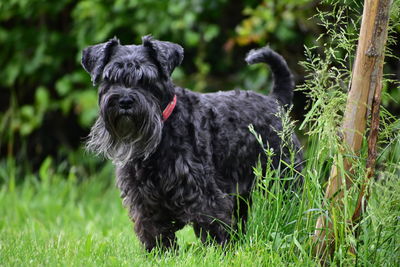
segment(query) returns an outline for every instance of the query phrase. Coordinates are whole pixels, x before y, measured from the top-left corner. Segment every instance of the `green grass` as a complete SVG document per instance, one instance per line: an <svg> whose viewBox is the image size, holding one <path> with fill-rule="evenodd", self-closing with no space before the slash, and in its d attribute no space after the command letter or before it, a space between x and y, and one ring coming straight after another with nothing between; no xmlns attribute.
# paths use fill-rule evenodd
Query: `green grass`
<svg viewBox="0 0 400 267"><path fill-rule="evenodd" d="M218 246L204 245L195 237L192 228L189 226L178 232L179 247L178 251L146 253L139 243L133 232L133 225L121 203L118 192L114 186L110 168L99 176L81 180L74 175L64 176L56 172L51 164L45 162L38 175L30 175L22 182L16 185L13 169L4 165L0 175L3 182L0 189L0 266L7 266L84 266L264 266L314 266L318 263L312 255L311 237L317 216L321 214L322 190L319 174L316 170L311 150L308 154L311 159L305 171L304 191L297 193L283 189L280 183L271 183L275 179L273 172L262 173L258 168L255 172L260 180L254 194L255 203L252 207L247 234L239 237L230 247L223 249ZM380 175L385 178L383 182L374 182L371 186L373 194L362 223L360 236L356 239L349 233L345 233L337 246L334 258L330 259L332 265L395 266L399 263L400 255L399 247L400 241L400 185L397 174L400 166L396 163L396 168L391 167L389 171L381 171ZM348 243L357 244L358 256L347 254Z"/></svg>

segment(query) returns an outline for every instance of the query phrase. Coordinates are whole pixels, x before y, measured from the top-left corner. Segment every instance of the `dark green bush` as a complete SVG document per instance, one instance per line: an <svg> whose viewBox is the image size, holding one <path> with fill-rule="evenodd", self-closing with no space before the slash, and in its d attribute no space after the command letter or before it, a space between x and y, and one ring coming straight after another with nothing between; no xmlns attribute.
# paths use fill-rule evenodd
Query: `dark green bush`
<svg viewBox="0 0 400 267"><path fill-rule="evenodd" d="M182 66L174 72L174 80L180 85L199 91L227 90L237 87L266 92L268 72L264 66L246 67L243 60L245 53L251 48L269 44L287 58L299 84L303 81L303 71L297 62L303 59L304 44L313 45L323 28L317 25L319 18L308 19L316 13L316 8L331 9L329 5L309 0L259 1L166 0L162 1L154 0L63 0L55 1L33 0L0 1L0 157L15 157L19 160L26 161L36 169L49 154L59 160L68 160L68 152L80 148L97 113L97 102L96 89L91 85L89 77L80 65L80 51L87 46L117 36L124 44L141 42L141 36L152 33L156 38L179 43L185 48L185 58ZM295 97L295 112L302 113L304 104L302 97ZM360 6L353 3L354 10L359 10ZM386 105L394 103L387 99Z"/></svg>

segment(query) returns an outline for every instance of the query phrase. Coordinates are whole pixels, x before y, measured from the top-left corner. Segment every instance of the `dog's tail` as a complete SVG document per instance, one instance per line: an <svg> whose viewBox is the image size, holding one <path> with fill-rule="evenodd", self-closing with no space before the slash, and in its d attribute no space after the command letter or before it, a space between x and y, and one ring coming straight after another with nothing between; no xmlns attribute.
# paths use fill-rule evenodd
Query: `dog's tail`
<svg viewBox="0 0 400 267"><path fill-rule="evenodd" d="M245 59L248 64L265 63L269 65L271 69L273 76L274 82L273 89L271 94L278 99L281 103L283 105L291 104L293 96L294 83L293 76L284 58L280 55L268 47L263 47L263 48L252 50L248 53Z"/></svg>

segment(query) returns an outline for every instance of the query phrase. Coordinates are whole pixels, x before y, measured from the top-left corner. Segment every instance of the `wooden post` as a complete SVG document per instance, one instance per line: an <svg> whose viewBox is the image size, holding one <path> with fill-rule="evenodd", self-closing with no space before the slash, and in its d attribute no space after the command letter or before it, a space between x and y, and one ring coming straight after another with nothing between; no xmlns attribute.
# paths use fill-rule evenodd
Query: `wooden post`
<svg viewBox="0 0 400 267"><path fill-rule="evenodd" d="M345 188L349 188L352 184L351 174L352 170L352 163L351 159L354 155L358 157L366 127L368 100L369 96L374 96L376 91L380 96L385 42L386 44L390 4L392 0L365 0L362 20L356 58L352 75L351 88L348 97L342 126L343 142L343 168L339 169L337 161L332 168L325 196L329 201L328 216L320 216L317 221L314 237L315 247L315 253L323 260L327 255L332 253L334 248L334 243L333 226L336 222L343 223L347 219L339 217L332 216L332 214L342 214L343 204L342 200ZM340 172L344 169L344 173Z"/></svg>

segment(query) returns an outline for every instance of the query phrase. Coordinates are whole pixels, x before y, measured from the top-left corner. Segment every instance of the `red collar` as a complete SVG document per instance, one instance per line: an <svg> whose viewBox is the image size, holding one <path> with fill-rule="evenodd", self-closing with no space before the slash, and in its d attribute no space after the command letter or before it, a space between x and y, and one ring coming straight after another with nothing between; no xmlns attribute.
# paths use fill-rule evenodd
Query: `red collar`
<svg viewBox="0 0 400 267"><path fill-rule="evenodd" d="M164 123L169 117L172 113L176 105L177 100L177 96L175 94L173 98L173 99L167 106L164 110L162 114L163 119Z"/></svg>

